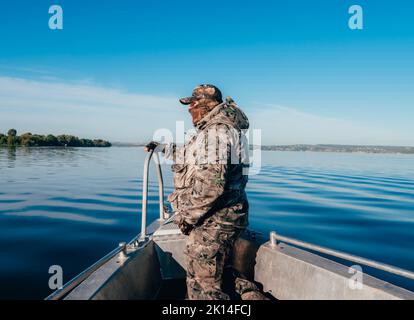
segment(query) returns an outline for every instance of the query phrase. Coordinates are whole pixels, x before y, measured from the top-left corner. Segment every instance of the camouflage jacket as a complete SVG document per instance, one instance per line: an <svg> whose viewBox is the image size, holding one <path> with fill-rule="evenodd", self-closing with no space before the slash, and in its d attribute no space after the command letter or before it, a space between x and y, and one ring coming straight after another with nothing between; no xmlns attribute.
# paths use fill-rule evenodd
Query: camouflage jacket
<svg viewBox="0 0 414 320"><path fill-rule="evenodd" d="M248 144L243 133L250 126L247 117L229 97L225 102L217 106L201 119L196 127L197 133L188 140L182 147L178 147L174 144L169 144L165 149L166 158L174 160L172 168L174 175L174 192L168 198L175 213L179 214L188 224L199 225L208 217L215 216L215 220L220 224L230 224L243 228L247 226L247 214L248 206L245 188L248 178ZM238 215L246 215L241 220Z"/></svg>

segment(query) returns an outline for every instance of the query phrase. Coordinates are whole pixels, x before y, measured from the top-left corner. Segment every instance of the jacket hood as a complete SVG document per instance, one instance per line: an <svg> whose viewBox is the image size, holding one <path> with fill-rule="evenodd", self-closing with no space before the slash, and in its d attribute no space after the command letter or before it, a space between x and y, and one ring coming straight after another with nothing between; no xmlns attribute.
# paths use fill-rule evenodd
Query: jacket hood
<svg viewBox="0 0 414 320"><path fill-rule="evenodd" d="M239 130L247 130L249 127L249 120L245 114L231 98L227 97L225 102L221 103L212 110L204 117L202 118L196 126L196 128L202 130L213 125L220 124L224 124L235 128Z"/></svg>

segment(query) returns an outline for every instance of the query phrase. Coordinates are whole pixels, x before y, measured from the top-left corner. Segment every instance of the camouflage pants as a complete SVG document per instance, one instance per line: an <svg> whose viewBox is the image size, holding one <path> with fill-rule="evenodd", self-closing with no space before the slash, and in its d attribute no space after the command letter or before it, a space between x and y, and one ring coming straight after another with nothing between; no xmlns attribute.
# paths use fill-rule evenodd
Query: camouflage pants
<svg viewBox="0 0 414 320"><path fill-rule="evenodd" d="M229 296L222 291L222 278L225 265L228 261L232 249L235 241L241 233L242 229L229 226L223 227L215 223L207 223L192 230L187 240L186 248L185 252L187 256L187 287L188 299L193 300L229 300Z"/></svg>

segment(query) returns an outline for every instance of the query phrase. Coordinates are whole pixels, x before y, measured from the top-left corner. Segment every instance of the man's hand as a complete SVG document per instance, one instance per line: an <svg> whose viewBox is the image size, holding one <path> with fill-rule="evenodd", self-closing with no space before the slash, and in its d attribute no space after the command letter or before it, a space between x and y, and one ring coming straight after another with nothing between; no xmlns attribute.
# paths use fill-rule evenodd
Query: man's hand
<svg viewBox="0 0 414 320"><path fill-rule="evenodd" d="M177 224L181 231L184 235L189 235L192 230L194 227L194 226L187 223L181 215L177 214L176 214L174 218L174 223Z"/></svg>
<svg viewBox="0 0 414 320"><path fill-rule="evenodd" d="M165 146L165 145L158 143L160 142L155 141L151 141L144 147L144 151L149 152L153 151L156 152L164 152Z"/></svg>

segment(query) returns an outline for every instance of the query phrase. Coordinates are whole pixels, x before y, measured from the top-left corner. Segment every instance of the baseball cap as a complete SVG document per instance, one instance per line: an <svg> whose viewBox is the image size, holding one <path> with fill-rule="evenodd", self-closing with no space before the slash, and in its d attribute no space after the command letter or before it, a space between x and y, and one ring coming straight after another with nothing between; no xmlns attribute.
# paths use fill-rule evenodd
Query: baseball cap
<svg viewBox="0 0 414 320"><path fill-rule="evenodd" d="M204 84L197 86L194 90L193 89L192 96L179 99L180 103L184 104L182 105L187 105L192 103L193 101L201 99L208 99L222 103L222 94L220 90L215 86L210 84Z"/></svg>

